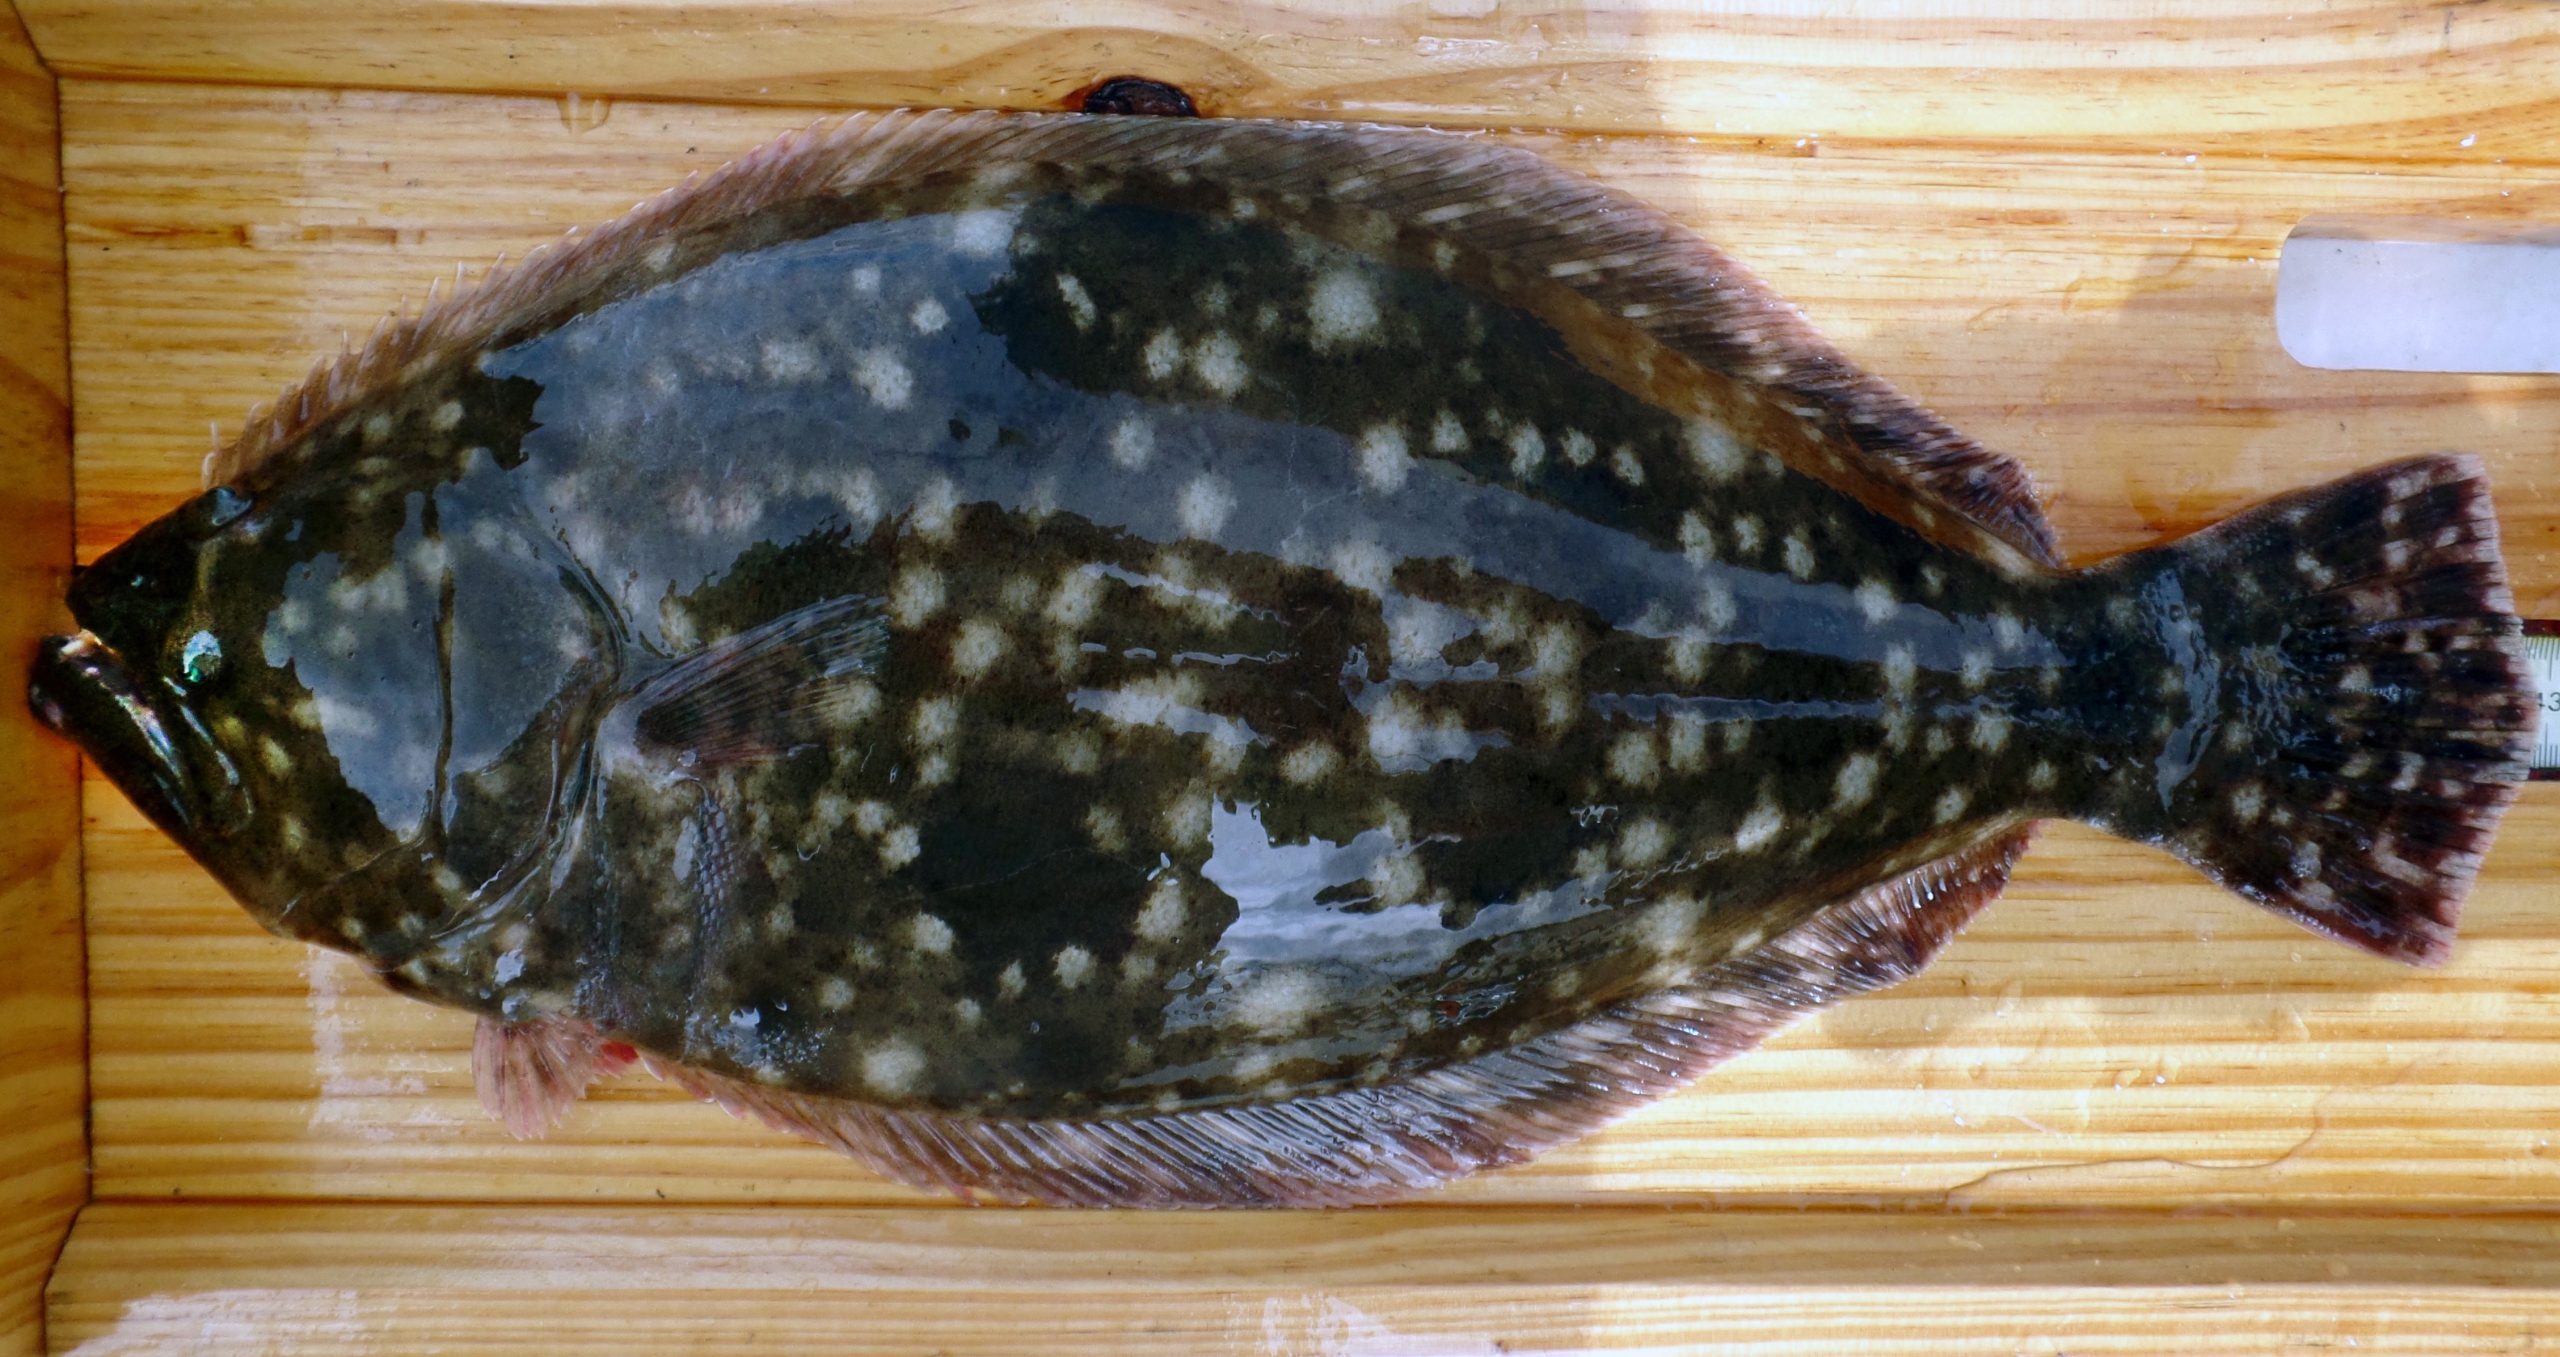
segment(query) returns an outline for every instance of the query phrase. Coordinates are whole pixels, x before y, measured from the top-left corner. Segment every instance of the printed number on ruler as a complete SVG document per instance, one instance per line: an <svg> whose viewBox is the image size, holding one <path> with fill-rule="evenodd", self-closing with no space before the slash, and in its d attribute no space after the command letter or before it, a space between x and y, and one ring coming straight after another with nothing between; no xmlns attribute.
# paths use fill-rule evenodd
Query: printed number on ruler
<svg viewBox="0 0 2560 1357"><path fill-rule="evenodd" d="M2528 667L2537 695L2540 724L2531 759L2532 775L2536 780L2560 780L2560 623L2530 621L2526 641Z"/></svg>

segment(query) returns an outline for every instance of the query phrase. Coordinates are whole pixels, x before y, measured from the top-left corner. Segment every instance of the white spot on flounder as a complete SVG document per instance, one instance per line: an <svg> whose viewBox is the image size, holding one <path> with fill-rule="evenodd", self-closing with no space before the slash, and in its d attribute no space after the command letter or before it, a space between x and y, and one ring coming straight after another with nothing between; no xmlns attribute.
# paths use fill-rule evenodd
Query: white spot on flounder
<svg viewBox="0 0 2560 1357"><path fill-rule="evenodd" d="M1620 445L1612 454L1610 465L1612 474L1629 487L1639 487L1643 485L1645 477L1642 463L1631 447Z"/></svg>
<svg viewBox="0 0 2560 1357"><path fill-rule="evenodd" d="M1150 378L1160 381L1170 379L1181 366L1183 347L1179 335L1168 326L1156 332L1147 343L1141 355L1146 373Z"/></svg>
<svg viewBox="0 0 2560 1357"><path fill-rule="evenodd" d="M939 571L928 565L915 565L901 572L892 583L890 606L892 619L901 627L911 629L920 625L940 609L944 601L944 583Z"/></svg>
<svg viewBox="0 0 2560 1357"><path fill-rule="evenodd" d="M1185 531L1195 537L1212 538L1227 521L1236 506L1234 495L1220 478L1205 473L1190 481L1181 494L1178 506L1178 515Z"/></svg>
<svg viewBox="0 0 2560 1357"><path fill-rule="evenodd" d="M1745 452L1731 432L1719 423L1702 419L1689 420L1684 430L1684 444L1691 457L1711 480L1727 480L1742 469Z"/></svg>
<svg viewBox="0 0 2560 1357"><path fill-rule="evenodd" d="M821 362L816 347L804 341L785 338L772 338L765 341L761 347L759 364L767 380L779 383L803 382L813 380L821 374Z"/></svg>
<svg viewBox="0 0 2560 1357"><path fill-rule="evenodd" d="M1179 934L1187 919L1187 908L1180 879L1168 873L1157 881L1137 917L1135 926L1138 936L1150 941L1159 942L1169 941Z"/></svg>
<svg viewBox="0 0 2560 1357"><path fill-rule="evenodd" d="M1155 451L1155 440L1152 427L1142 416L1130 415L1119 421L1108 434L1107 443L1110 456L1117 465L1129 470L1144 469Z"/></svg>
<svg viewBox="0 0 2560 1357"><path fill-rule="evenodd" d="M1737 828L1735 835L1735 844L1738 850L1746 852L1755 851L1775 838L1784 826L1784 816L1775 804L1764 800L1751 811Z"/></svg>
<svg viewBox="0 0 2560 1357"><path fill-rule="evenodd" d="M1386 552L1374 542L1361 540L1345 543L1334 550L1330 562L1333 572L1346 586L1374 594L1382 594L1391 582L1392 566Z"/></svg>
<svg viewBox="0 0 2560 1357"><path fill-rule="evenodd" d="M1222 396L1232 396L1240 392L1249 375L1240 344L1231 336L1221 330L1206 337L1193 349L1190 358L1191 367L1196 376L1213 391Z"/></svg>
<svg viewBox="0 0 2560 1357"><path fill-rule="evenodd" d="M916 705L916 748L931 748L960 733L960 700L955 696L931 696Z"/></svg>
<svg viewBox="0 0 2560 1357"><path fill-rule="evenodd" d="M1402 429L1393 424L1378 424L1370 427L1362 433L1356 446L1360 475L1370 487L1382 493L1391 493L1403 485L1413 464Z"/></svg>
<svg viewBox="0 0 2560 1357"><path fill-rule="evenodd" d="M1695 898L1675 895L1662 899L1647 909L1637 922L1636 936L1653 951L1663 953L1675 952L1688 946L1694 939L1704 913L1703 904Z"/></svg>
<svg viewBox="0 0 2560 1357"><path fill-rule="evenodd" d="M1376 337L1381 324L1374 287L1367 278L1349 268L1333 268L1321 274L1315 282L1308 307L1312 345L1321 353L1342 346L1368 342Z"/></svg>
<svg viewBox="0 0 2560 1357"><path fill-rule="evenodd" d="M1097 608L1102 592L1102 579L1097 573L1081 568L1071 567L1062 574L1058 587L1045 612L1052 622L1068 627L1079 627L1089 621Z"/></svg>
<svg viewBox="0 0 2560 1357"><path fill-rule="evenodd" d="M938 955L949 954L955 937L946 921L927 913L918 913L910 920L909 937L912 947L919 952Z"/></svg>
<svg viewBox="0 0 2560 1357"><path fill-rule="evenodd" d="M915 1044L903 1038L893 1038L867 1051L862 1060L861 1075L866 1086L876 1092L891 1095L905 1094L913 1090L925 1069L925 1056Z"/></svg>
<svg viewBox="0 0 2560 1357"><path fill-rule="evenodd" d="M1303 785L1315 783L1331 773L1340 766L1340 756L1331 746L1311 741L1294 749L1282 760L1280 770L1284 778L1293 783Z"/></svg>
<svg viewBox="0 0 2560 1357"><path fill-rule="evenodd" d="M919 534L932 541L946 541L950 537L958 507L958 489L948 477L935 476L920 490L912 509L910 521Z"/></svg>
<svg viewBox="0 0 2560 1357"><path fill-rule="evenodd" d="M1888 693L1898 698L1908 698L1913 691L1917 673L1916 657L1910 647L1902 645L1888 646L1882 667Z"/></svg>
<svg viewBox="0 0 2560 1357"><path fill-rule="evenodd" d="M1056 745L1057 758L1061 769L1071 774L1088 775L1098 771L1101 754L1100 740L1091 730L1069 732L1060 736ZM1107 810L1097 807L1094 812L1108 814Z"/></svg>
<svg viewBox="0 0 2560 1357"><path fill-rule="evenodd" d="M1388 853L1368 873L1366 879L1376 893L1376 904L1389 908L1409 903L1420 896L1426 885L1424 873L1420 860L1408 850Z"/></svg>
<svg viewBox="0 0 2560 1357"><path fill-rule="evenodd" d="M920 855L920 835L913 825L899 825L887 832L883 837L879 852L883 865L893 871L913 862Z"/></svg>
<svg viewBox="0 0 2560 1357"><path fill-rule="evenodd" d="M1701 587L1698 598L1698 616L1711 635L1723 635L1736 621L1739 614L1732 593L1721 584L1710 580Z"/></svg>
<svg viewBox="0 0 2560 1357"><path fill-rule="evenodd" d="M1091 328L1098 317L1098 310L1089 293L1078 278L1069 273L1060 273L1056 279L1056 288L1073 324L1080 330Z"/></svg>
<svg viewBox="0 0 2560 1357"><path fill-rule="evenodd" d="M1715 561L1716 551L1712 529L1696 511L1684 513L1679 526L1679 540L1684 554L1691 563L1703 566Z"/></svg>
<svg viewBox="0 0 2560 1357"><path fill-rule="evenodd" d="M1684 683L1693 684L1702 681L1711 649L1712 638L1701 628L1684 628L1670 638L1670 664L1675 677Z"/></svg>
<svg viewBox="0 0 2560 1357"><path fill-rule="evenodd" d="M987 257L1006 250L1014 240L1019 212L1018 208L989 208L960 212L953 215L951 223L952 248L961 255L976 257Z"/></svg>
<svg viewBox="0 0 2560 1357"><path fill-rule="evenodd" d="M905 362L892 350L881 346L862 350L856 357L853 375L856 382L873 401L885 409L896 410L906 408L912 396L913 377Z"/></svg>
<svg viewBox="0 0 2560 1357"><path fill-rule="evenodd" d="M1237 995L1234 1013L1237 1024L1269 1037L1292 1035L1307 1025L1323 1008L1327 990L1319 976L1297 968L1278 968L1260 975Z"/></svg>
<svg viewBox="0 0 2560 1357"><path fill-rule="evenodd" d="M973 618L962 624L952 646L952 666L955 674L967 680L981 677L993 668L1008 647L1007 637L1001 628L983 619Z"/></svg>
<svg viewBox="0 0 2560 1357"><path fill-rule="evenodd" d="M1211 807L1209 798L1204 791L1194 788L1175 797L1166 807L1163 814L1163 825L1168 838L1177 845L1188 846L1206 842L1210 831Z"/></svg>
<svg viewBox="0 0 2560 1357"><path fill-rule="evenodd" d="M1433 451L1445 454L1453 454L1463 451L1469 442L1462 423L1454 412L1444 408L1435 415L1431 431L1431 447Z"/></svg>
<svg viewBox="0 0 2560 1357"><path fill-rule="evenodd" d="M1543 436L1534 424L1524 420L1512 428L1506 442L1511 454L1510 470L1515 477L1526 478L1534 474L1544 460L1545 444Z"/></svg>
<svg viewBox="0 0 2560 1357"><path fill-rule="evenodd" d="M1693 772L1704 766L1705 758L1705 738L1708 724L1704 717L1694 712L1681 711L1673 714L1667 739L1668 761L1671 768L1678 772Z"/></svg>
<svg viewBox="0 0 2560 1357"><path fill-rule="evenodd" d="M1870 578L1861 583L1854 592L1854 599L1863 617L1871 623L1881 623L1891 618L1896 610L1898 602L1890 586L1880 579Z"/></svg>
<svg viewBox="0 0 2560 1357"><path fill-rule="evenodd" d="M2024 643L2025 633L2023 625L2013 613L2004 609L1994 613L1992 618L1997 646L2003 651L2014 651Z"/></svg>
<svg viewBox="0 0 2560 1357"><path fill-rule="evenodd" d="M1618 839L1616 856L1621 865L1635 868L1649 867L1660 861L1669 849L1669 832L1659 820L1646 816L1627 826Z"/></svg>
<svg viewBox="0 0 2560 1357"><path fill-rule="evenodd" d="M1583 656L1581 635L1572 625L1557 621L1540 628L1535 638L1533 650L1534 667L1539 675L1550 679L1571 677L1578 673Z"/></svg>
<svg viewBox="0 0 2560 1357"><path fill-rule="evenodd" d="M1095 959L1090 951L1079 945L1071 944L1060 949L1054 956L1052 962L1053 973L1062 988L1072 990L1080 987L1090 979L1095 968Z"/></svg>
<svg viewBox="0 0 2560 1357"><path fill-rule="evenodd" d="M1659 776L1659 764L1653 733L1649 730L1626 732L1611 746L1608 763L1610 772L1615 779L1632 787L1647 788L1655 785Z"/></svg>
<svg viewBox="0 0 2560 1357"><path fill-rule="evenodd" d="M1782 553L1783 564L1788 573L1799 580L1809 580L1814 573L1818 564L1807 540L1800 531L1788 535L1784 541Z"/></svg>
<svg viewBox="0 0 2560 1357"><path fill-rule="evenodd" d="M1861 752L1852 755L1842 763L1835 778L1835 804L1842 810L1853 809L1864 804L1872 797L1879 769L1878 759L1871 753Z"/></svg>

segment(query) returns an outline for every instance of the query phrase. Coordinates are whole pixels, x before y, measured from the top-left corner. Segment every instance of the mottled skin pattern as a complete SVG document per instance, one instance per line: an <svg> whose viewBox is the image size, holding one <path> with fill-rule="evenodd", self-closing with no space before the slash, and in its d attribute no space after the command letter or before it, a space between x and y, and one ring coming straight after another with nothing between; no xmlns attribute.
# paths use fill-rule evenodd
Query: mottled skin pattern
<svg viewBox="0 0 2560 1357"><path fill-rule="evenodd" d="M508 1021L567 1015L665 1057L755 1083L904 1107L1029 1117L1211 1107L1388 1080L1554 1029L1748 948L1843 895L2029 817L2065 812L2152 837L2190 820L2201 764L2251 755L2264 721L2221 700L2273 654L2240 623L2201 633L2188 596L2226 586L2141 557L2115 573L2063 577L1943 545L1814 476L1839 436L1816 420L1763 440L1701 390L1686 409L1631 378L1677 367L1624 324L1561 333L1527 281L1439 239L1208 184L1028 172L997 184L938 181L669 242L562 328L500 341L338 421L239 490L217 492L109 559L97 584L164 601L83 615L104 642L176 667L262 816L216 869L281 930L368 957L405 990Z"/></svg>

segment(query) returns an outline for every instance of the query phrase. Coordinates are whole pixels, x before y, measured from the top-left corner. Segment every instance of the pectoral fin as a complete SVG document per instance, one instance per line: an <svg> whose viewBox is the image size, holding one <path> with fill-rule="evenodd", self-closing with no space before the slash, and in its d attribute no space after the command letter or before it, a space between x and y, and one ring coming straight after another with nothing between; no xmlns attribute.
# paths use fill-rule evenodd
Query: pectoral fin
<svg viewBox="0 0 2560 1357"><path fill-rule="evenodd" d="M640 685L630 699L636 708L636 734L643 747L689 767L781 757L798 749L833 744L848 721L859 717L880 700L871 682L886 652L888 632L880 600L856 596L816 603L706 647Z"/></svg>
<svg viewBox="0 0 2560 1357"><path fill-rule="evenodd" d="M632 1047L605 1039L592 1025L568 1018L542 1018L511 1024L483 1016L478 1025L473 1052L474 1081L481 1105L519 1139L537 1138L556 1126L594 1080L619 1072L636 1058Z"/></svg>

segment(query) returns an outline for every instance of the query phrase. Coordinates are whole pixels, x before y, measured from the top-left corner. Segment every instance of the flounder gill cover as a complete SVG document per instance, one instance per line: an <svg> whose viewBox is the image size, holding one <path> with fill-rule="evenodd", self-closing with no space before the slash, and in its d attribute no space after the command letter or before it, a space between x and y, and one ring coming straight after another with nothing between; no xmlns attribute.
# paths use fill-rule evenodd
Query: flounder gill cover
<svg viewBox="0 0 2560 1357"><path fill-rule="evenodd" d="M94 563L70 592L81 633L47 643L33 702L272 931L357 955L398 990L478 1014L481 1096L522 1135L546 1129L594 1076L635 1058L704 1096L837 1146L892 1177L986 1198L1100 1205L1375 1201L1534 1154L1682 1084L1816 1007L1908 977L2000 890L2036 819L2066 816L2165 849L2263 906L2384 957L2434 963L2523 766L2531 714L2489 498L2474 460L2424 456L2288 495L2174 544L2065 570L2021 473L1850 364L1740 268L1647 206L1480 138L1335 126L1022 114L879 114L796 134L399 324L286 397L209 464L209 489Z"/></svg>

